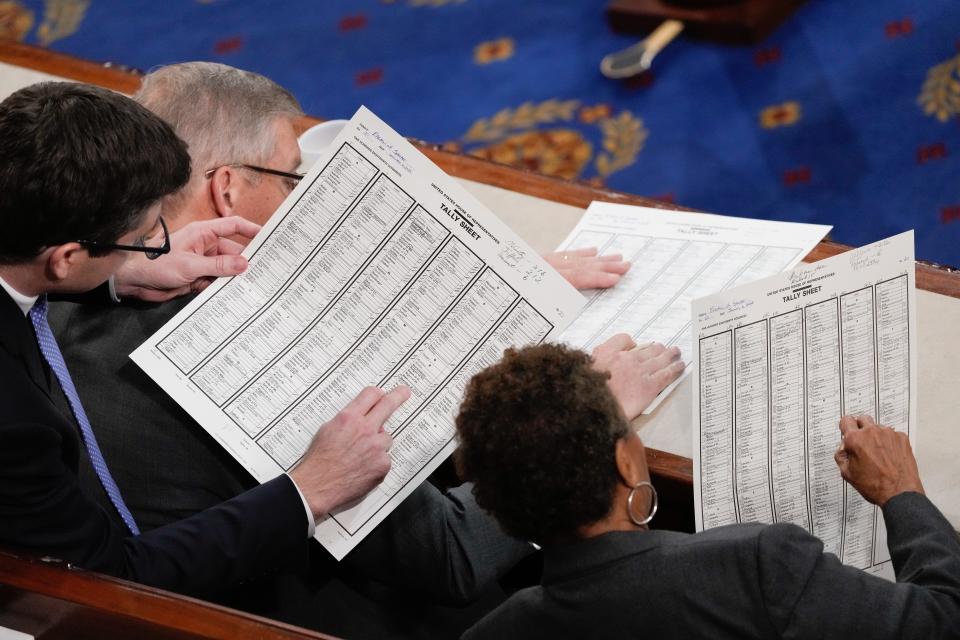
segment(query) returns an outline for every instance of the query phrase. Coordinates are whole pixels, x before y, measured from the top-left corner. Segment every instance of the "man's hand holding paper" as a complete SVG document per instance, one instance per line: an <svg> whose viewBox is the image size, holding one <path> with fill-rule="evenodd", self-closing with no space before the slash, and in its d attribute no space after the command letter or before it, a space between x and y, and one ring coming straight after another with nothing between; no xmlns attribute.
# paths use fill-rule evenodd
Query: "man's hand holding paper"
<svg viewBox="0 0 960 640"><path fill-rule="evenodd" d="M260 230L261 226L237 216L192 223L170 236L171 252L154 260L141 256L132 256L116 274L115 283L117 294L122 298L135 298L152 302L160 302L191 293L197 293L203 290L217 277L238 275L247 269L247 259L241 255L244 246L229 237L238 236L252 239Z"/></svg>

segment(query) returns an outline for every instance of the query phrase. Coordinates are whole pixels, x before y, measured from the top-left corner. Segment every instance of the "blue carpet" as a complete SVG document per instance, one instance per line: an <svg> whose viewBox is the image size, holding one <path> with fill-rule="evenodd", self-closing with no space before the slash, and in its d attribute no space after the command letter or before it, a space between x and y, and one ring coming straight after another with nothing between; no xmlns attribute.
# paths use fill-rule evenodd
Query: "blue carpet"
<svg viewBox="0 0 960 640"><path fill-rule="evenodd" d="M602 14L606 1L509 0L277 1L20 0L0 2L0 27L27 41L93 60L108 60L139 68L192 59L216 60L264 73L293 90L308 112L325 117L348 117L360 103L368 106L404 134L453 145L471 153L719 213L833 224L835 240L856 246L915 227L918 257L960 266L960 54L960 4L954 0L874 0L870 2L811 0L759 47L726 47L681 39L660 54L652 77L631 84L608 81L596 71L600 57L633 41L610 32Z"/></svg>

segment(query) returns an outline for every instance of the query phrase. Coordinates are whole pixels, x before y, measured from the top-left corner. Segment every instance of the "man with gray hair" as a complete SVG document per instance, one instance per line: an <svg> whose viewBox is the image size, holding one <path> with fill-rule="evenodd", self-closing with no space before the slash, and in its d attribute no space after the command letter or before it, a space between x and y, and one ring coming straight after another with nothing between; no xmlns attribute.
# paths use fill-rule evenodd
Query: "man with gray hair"
<svg viewBox="0 0 960 640"><path fill-rule="evenodd" d="M192 162L192 172L188 184L164 204L164 217L177 227L193 220L232 215L239 215L260 224L264 223L296 185L300 155L294 121L303 114L298 102L287 90L262 75L211 62L190 62L159 68L146 76L133 98L169 123L181 139L187 142Z"/></svg>
<svg viewBox="0 0 960 640"><path fill-rule="evenodd" d="M468 486L444 492L425 482L340 564L315 544L312 571L301 577L286 576L260 589L244 608L347 637L456 636L502 599L495 579L531 551L529 546L506 537L493 520L476 506ZM127 302L109 307L63 303L51 311L51 320L102 450L129 507L142 530L150 530L222 502L256 484L252 477L161 389L130 361L127 356L190 301L183 298L159 306ZM265 222L294 187L300 156L293 124L301 109L289 92L263 76L219 64L194 62L163 67L147 75L134 98L168 122L187 144L192 160L191 177L183 190L167 198L162 211L172 231L192 221L237 214L259 223ZM80 472L84 484L107 501L92 469ZM482 603L461 611L434 606L439 603L463 606L482 597Z"/></svg>

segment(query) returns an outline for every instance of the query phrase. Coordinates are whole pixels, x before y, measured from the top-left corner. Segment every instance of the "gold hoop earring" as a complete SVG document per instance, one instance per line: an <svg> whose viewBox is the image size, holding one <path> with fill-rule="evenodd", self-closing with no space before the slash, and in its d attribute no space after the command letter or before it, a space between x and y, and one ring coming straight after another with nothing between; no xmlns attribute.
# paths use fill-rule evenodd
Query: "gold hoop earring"
<svg viewBox="0 0 960 640"><path fill-rule="evenodd" d="M630 520L638 527L648 524L654 517L658 508L658 495L654 486L648 481L641 481L634 486L630 491L627 498L627 509ZM644 519L640 520L634 515L633 506L634 497L638 489L645 486L650 488L651 496L651 505L649 513Z"/></svg>

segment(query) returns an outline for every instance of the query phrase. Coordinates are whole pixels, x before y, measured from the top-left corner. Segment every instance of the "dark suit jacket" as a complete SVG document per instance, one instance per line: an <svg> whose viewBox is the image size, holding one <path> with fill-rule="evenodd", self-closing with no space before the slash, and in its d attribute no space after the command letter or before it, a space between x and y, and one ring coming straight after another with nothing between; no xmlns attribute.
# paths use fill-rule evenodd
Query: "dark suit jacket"
<svg viewBox="0 0 960 640"><path fill-rule="evenodd" d="M306 556L306 519L300 497L290 479L281 477L216 508L137 537L130 537L80 485L76 474L82 444L74 418L63 414L53 400L56 381L41 355L30 322L6 292L0 291L0 496L0 546L58 557L80 566L164 588L192 594L206 594Z"/></svg>
<svg viewBox="0 0 960 640"><path fill-rule="evenodd" d="M545 550L543 585L519 592L463 636L470 640L485 638L738 638L939 639L960 637L960 541L946 520L925 496L908 492L891 499L883 510L897 584L841 564L835 556L823 553L821 542L794 525L733 525L691 535L662 531L610 533L563 547Z"/></svg>
<svg viewBox="0 0 960 640"><path fill-rule="evenodd" d="M495 521L476 506L468 484L444 493L425 482L339 564L322 549L314 549L312 570L308 575L283 577L278 584L257 586L246 601L228 600L228 604L346 637L455 636L505 598L495 579L532 551L529 546L503 535ZM50 306L50 320L105 457L139 525L145 529L163 525L226 500L255 483L248 473L127 356L189 302L182 299L161 305L130 303L107 305L57 303ZM98 483L93 473L85 474L92 491Z"/></svg>

